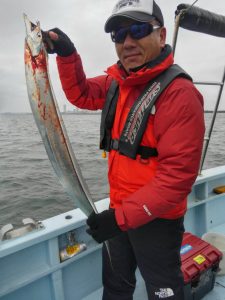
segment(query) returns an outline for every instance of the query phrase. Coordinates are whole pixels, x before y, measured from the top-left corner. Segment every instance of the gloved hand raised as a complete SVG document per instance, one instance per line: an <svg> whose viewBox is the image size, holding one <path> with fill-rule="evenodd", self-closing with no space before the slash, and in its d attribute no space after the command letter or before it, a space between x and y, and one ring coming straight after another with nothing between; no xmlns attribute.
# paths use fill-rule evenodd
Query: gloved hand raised
<svg viewBox="0 0 225 300"><path fill-rule="evenodd" d="M122 231L117 224L115 216L115 210L111 209L109 209L97 214L93 212L88 218L87 221L87 225L91 228L87 229L87 233L89 234L99 243L103 242L113 237L122 233Z"/></svg>
<svg viewBox="0 0 225 300"><path fill-rule="evenodd" d="M43 39L47 52L50 54L56 53L60 56L65 57L70 55L74 52L76 51L74 45L68 36L58 28L54 28L50 30L42 32Z"/></svg>

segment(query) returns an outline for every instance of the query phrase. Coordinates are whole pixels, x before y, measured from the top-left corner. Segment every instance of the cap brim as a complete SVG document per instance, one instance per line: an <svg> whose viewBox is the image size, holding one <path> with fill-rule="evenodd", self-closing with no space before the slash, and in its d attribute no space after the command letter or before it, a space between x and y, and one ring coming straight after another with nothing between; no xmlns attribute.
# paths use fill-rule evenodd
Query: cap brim
<svg viewBox="0 0 225 300"><path fill-rule="evenodd" d="M108 18L108 19L105 24L105 32L109 33L110 32L117 28L120 23L124 18L127 19L131 19L140 22L149 22L156 18L155 17L145 13L140 12L136 12L132 11L133 12L127 12L115 14Z"/></svg>

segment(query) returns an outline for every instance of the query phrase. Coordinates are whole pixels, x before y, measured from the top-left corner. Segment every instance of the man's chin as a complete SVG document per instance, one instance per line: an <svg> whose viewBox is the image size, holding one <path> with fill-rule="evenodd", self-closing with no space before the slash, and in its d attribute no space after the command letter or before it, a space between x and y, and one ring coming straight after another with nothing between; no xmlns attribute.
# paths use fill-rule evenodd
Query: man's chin
<svg viewBox="0 0 225 300"><path fill-rule="evenodd" d="M138 56L133 56L135 57L130 57L124 60L124 65L126 70L129 70L134 69L138 67L144 63L138 59Z"/></svg>
<svg viewBox="0 0 225 300"><path fill-rule="evenodd" d="M135 69L140 67L142 65L139 63L133 63L131 64L127 64L125 67L126 70L130 72L130 71L135 70Z"/></svg>
<svg viewBox="0 0 225 300"><path fill-rule="evenodd" d="M122 64L124 68L128 73L131 72L135 72L141 69L146 66L149 62L148 60L147 62L143 60L137 60L135 61L124 61Z"/></svg>

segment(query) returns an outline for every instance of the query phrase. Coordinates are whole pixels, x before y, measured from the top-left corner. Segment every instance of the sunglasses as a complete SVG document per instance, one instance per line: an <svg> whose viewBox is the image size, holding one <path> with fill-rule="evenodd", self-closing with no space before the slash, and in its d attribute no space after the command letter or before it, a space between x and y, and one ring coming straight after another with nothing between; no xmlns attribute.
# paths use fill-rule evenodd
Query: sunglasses
<svg viewBox="0 0 225 300"><path fill-rule="evenodd" d="M111 38L114 43L123 43L125 40L128 33L131 37L131 38L139 40L140 39L146 37L146 36L151 34L152 32L161 27L158 25L154 25L147 23L141 23L139 24L133 24L130 26L121 28L117 30L111 32Z"/></svg>

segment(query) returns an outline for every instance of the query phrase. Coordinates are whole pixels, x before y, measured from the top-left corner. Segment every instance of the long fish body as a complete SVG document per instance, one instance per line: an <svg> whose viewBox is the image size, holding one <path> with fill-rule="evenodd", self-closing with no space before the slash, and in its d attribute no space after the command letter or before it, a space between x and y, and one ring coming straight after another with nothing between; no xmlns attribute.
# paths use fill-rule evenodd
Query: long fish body
<svg viewBox="0 0 225 300"><path fill-rule="evenodd" d="M56 101L54 96L49 77L48 66L48 56L43 43L41 30L39 21L36 25L29 21L28 17L24 14L24 19L26 28L25 51L24 60L25 58L25 71L28 95L33 115L43 141L49 159L58 178L64 189L74 202L75 206L79 208L87 215L94 211L97 212L93 201L91 197L74 154Z"/></svg>

